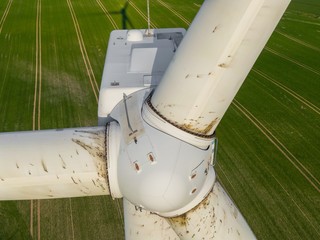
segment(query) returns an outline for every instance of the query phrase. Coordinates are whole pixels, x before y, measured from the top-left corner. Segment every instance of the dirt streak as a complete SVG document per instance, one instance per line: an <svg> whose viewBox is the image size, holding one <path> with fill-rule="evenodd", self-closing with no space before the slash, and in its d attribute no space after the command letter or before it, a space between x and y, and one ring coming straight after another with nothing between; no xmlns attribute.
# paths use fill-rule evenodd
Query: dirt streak
<svg viewBox="0 0 320 240"><path fill-rule="evenodd" d="M139 14L146 22L148 22L148 18L147 17L132 1L129 1L129 3ZM153 29L155 29L158 27L151 21L150 20L150 24Z"/></svg>
<svg viewBox="0 0 320 240"><path fill-rule="evenodd" d="M91 65L86 49L83 38L81 32L79 24L71 2L70 0L67 0L67 2L69 9L74 25L76 32L79 45L80 49L83 59L86 69L89 79L92 89L96 99L96 102L98 102L98 98L99 88L92 69Z"/></svg>
<svg viewBox="0 0 320 240"><path fill-rule="evenodd" d="M318 75L320 75L320 72L310 67L295 60L291 58L286 56L286 55L280 53L268 47L265 47L265 51L266 50L280 57L297 65L301 67Z"/></svg>
<svg viewBox="0 0 320 240"><path fill-rule="evenodd" d="M188 25L190 25L191 22L186 19L186 18L176 11L166 3L160 0L158 0L159 3L170 11L179 18L185 23Z"/></svg>
<svg viewBox="0 0 320 240"><path fill-rule="evenodd" d="M252 114L242 105L236 100L234 99L235 100L231 103L242 113L261 131L269 140L292 164L305 178L320 194L320 187L319 189L320 184L319 180L293 155L268 129Z"/></svg>
<svg viewBox="0 0 320 240"><path fill-rule="evenodd" d="M293 37L278 30L275 31L275 32L295 42L309 48L314 50L320 52L320 48L317 47L303 41Z"/></svg>
<svg viewBox="0 0 320 240"><path fill-rule="evenodd" d="M96 0L96 1L109 20L111 23L114 29L119 29L118 25L116 23L106 8L100 0Z"/></svg>
<svg viewBox="0 0 320 240"><path fill-rule="evenodd" d="M0 35L2 31L2 29L6 19L11 7L13 0L9 0L5 10L2 17L1 16L0 25Z"/></svg>
<svg viewBox="0 0 320 240"><path fill-rule="evenodd" d="M280 83L268 76L264 73L258 70L254 69L252 71L263 77L265 79L277 86L295 98L315 112L320 115L320 108L315 105L306 99L301 96L297 93L284 85Z"/></svg>

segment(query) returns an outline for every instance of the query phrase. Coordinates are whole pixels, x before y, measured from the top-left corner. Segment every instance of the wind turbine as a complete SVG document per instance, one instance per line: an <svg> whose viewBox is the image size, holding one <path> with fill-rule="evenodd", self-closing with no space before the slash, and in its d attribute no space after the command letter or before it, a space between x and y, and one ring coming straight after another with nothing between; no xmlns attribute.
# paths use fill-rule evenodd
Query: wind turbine
<svg viewBox="0 0 320 240"><path fill-rule="evenodd" d="M0 199L5 200L30 199L46 199L110 194L114 198L123 198L124 208L126 239L256 239L254 234L237 208L216 179L213 163L216 147L215 130L231 102L267 41L291 0L206 0L186 33L184 29L153 29L153 34L146 34L149 30L116 30L111 33L100 92L98 109L99 126L94 127L26 132L0 133Z"/></svg>

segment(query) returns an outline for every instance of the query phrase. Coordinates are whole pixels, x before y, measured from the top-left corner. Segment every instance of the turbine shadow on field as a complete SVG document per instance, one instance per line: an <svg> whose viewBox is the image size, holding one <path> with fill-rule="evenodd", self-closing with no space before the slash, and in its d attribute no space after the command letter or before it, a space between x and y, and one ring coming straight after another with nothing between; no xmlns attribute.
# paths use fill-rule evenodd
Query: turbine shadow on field
<svg viewBox="0 0 320 240"><path fill-rule="evenodd" d="M127 29L128 24L130 28L134 28L133 24L132 23L127 14L127 9L129 5L129 0L127 0L123 7L119 10L121 11L113 11L109 13L112 14L120 14L122 17L122 29Z"/></svg>

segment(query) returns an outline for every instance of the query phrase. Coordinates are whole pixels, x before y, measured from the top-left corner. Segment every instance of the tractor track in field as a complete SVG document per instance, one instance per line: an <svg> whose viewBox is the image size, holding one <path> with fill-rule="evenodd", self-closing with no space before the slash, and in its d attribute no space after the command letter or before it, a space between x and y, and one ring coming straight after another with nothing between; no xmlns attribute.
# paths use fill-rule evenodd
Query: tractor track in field
<svg viewBox="0 0 320 240"><path fill-rule="evenodd" d="M129 3L138 13L146 22L148 22L148 18L135 4L131 1L129 1ZM151 28L156 29L157 27L151 20L150 23Z"/></svg>
<svg viewBox="0 0 320 240"><path fill-rule="evenodd" d="M317 226L315 226L313 221L308 217L306 213L292 196L288 191L280 182L272 172L266 165L263 161L260 161L264 168L268 173L277 183L283 191L293 203L301 213L304 217L314 229L316 233L320 236L320 232L316 229L318 229ZM236 190L236 189L233 185L228 176L223 169L219 164L215 165L220 169L221 172L224 176L229 184L233 189L235 192ZM223 185L222 181L220 181L219 176L217 176L220 182L221 183L227 192L226 187ZM259 158L258 158L259 160L261 159Z"/></svg>
<svg viewBox="0 0 320 240"><path fill-rule="evenodd" d="M289 57L274 50L268 47L265 47L264 49L273 54L284 59L293 63L301 67L306 70L310 71L318 75L320 75L320 72L310 67L295 60Z"/></svg>
<svg viewBox="0 0 320 240"><path fill-rule="evenodd" d="M41 98L42 76L42 71L41 67L42 67L41 45L41 0L37 0L37 5L36 26L36 44L35 48L36 52L35 61L36 59L35 68L35 84L34 91L33 112L33 130L40 130L41 120L40 122L41 112Z"/></svg>
<svg viewBox="0 0 320 240"><path fill-rule="evenodd" d="M96 0L97 3L105 14L109 20L112 25L114 29L119 29L118 25L116 23L112 17L111 15L103 4L100 0Z"/></svg>
<svg viewBox="0 0 320 240"><path fill-rule="evenodd" d="M158 0L159 3L170 11L176 16L189 26L191 22L188 20L183 16L172 8L170 5L160 0Z"/></svg>
<svg viewBox="0 0 320 240"><path fill-rule="evenodd" d="M42 77L42 69L41 46L41 0L37 0L36 26L36 44L35 48L36 52L35 61L35 80L34 95L33 108L32 127L33 131L40 130L41 126L41 99ZM30 233L32 237L34 234L33 229L34 213L33 215L34 207L34 202L32 199L30 202ZM37 238L40 239L40 200L37 200L37 209L36 207L37 215Z"/></svg>
<svg viewBox="0 0 320 240"><path fill-rule="evenodd" d="M320 193L320 181L301 163L284 145L284 144L279 141L256 117L247 109L239 102L235 99L232 103L235 108L239 111L252 123L257 127L260 131L285 157L304 177L315 189L316 191Z"/></svg>
<svg viewBox="0 0 320 240"><path fill-rule="evenodd" d="M291 40L299 44L309 48L318 52L320 52L320 48L319 48L315 46L313 46L313 45L298 39L282 32L283 31L275 30L275 32L281 35L286 38Z"/></svg>
<svg viewBox="0 0 320 240"><path fill-rule="evenodd" d="M9 0L2 16L0 20L0 35L2 31L2 29L3 27L6 19L10 10L13 0Z"/></svg>
<svg viewBox="0 0 320 240"><path fill-rule="evenodd" d="M84 42L81 32L81 31L75 12L72 5L71 0L67 0L67 2L69 9L73 22L75 29L79 45L83 60L84 63L86 68L87 74L89 78L90 84L92 88L92 90L96 99L96 102L98 102L99 87L92 68L89 57L88 56Z"/></svg>
<svg viewBox="0 0 320 240"><path fill-rule="evenodd" d="M72 235L72 239L74 240L75 238L74 229L73 216L72 211L72 207L71 198L69 198L70 213L71 227Z"/></svg>
<svg viewBox="0 0 320 240"><path fill-rule="evenodd" d="M292 18L284 17L283 16L283 20L285 20L297 22L307 24L318 26L320 26L320 23L309 21L301 20Z"/></svg>
<svg viewBox="0 0 320 240"><path fill-rule="evenodd" d="M320 115L320 108L303 97L294 91L284 85L273 79L269 76L261 71L256 69L252 69L252 71L272 83L286 92L306 106L308 107L316 113Z"/></svg>

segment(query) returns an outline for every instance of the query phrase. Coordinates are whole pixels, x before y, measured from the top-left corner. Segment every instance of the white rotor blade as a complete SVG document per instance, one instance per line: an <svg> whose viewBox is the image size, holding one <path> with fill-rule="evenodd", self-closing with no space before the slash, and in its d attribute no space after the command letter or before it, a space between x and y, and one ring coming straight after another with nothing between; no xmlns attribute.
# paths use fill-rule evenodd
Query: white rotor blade
<svg viewBox="0 0 320 240"><path fill-rule="evenodd" d="M164 119L183 130L197 134L210 136L214 131L241 85L266 43L291 0L206 0L186 34L160 83L152 97L151 103L157 113Z"/></svg>
<svg viewBox="0 0 320 240"><path fill-rule="evenodd" d="M168 223L166 219L143 209L135 206L125 199L123 199L124 208L125 230L125 239L136 240L146 239L159 240L178 240L180 239L173 230Z"/></svg>
<svg viewBox="0 0 320 240"><path fill-rule="evenodd" d="M0 133L0 200L38 199L101 195L109 194L107 179L107 175L105 153L105 127L92 127L90 128L84 128L22 132Z"/></svg>
<svg viewBox="0 0 320 240"><path fill-rule="evenodd" d="M176 233L181 239L218 239L233 240L242 239L251 240L256 238L249 226L238 209L218 181L216 182L211 193L196 207L183 215L177 217L169 218L169 223Z"/></svg>

